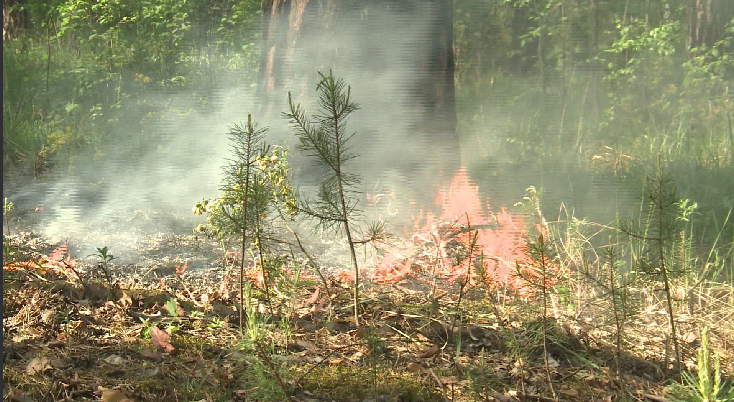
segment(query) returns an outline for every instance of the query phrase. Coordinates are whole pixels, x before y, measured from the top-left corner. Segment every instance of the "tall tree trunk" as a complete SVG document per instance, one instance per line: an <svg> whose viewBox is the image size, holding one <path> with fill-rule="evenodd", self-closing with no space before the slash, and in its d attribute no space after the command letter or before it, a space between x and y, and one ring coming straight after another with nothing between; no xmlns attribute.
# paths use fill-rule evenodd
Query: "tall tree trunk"
<svg viewBox="0 0 734 402"><path fill-rule="evenodd" d="M17 5L21 5L27 3L23 0L3 0L3 41L17 37L17 31L30 28L30 19L28 13L28 11L22 8L13 8Z"/></svg>
<svg viewBox="0 0 734 402"><path fill-rule="evenodd" d="M353 96L362 107L352 120L351 129L357 132L355 147L362 156L358 161L367 180L366 186L372 186L371 179L384 179L385 175L400 176L415 183L417 188L425 189L426 179L437 185L448 184L448 178L459 165L460 157L455 110L452 0L269 0L263 4L263 41L259 88L262 103L261 114L276 118L285 105L286 94L290 91L296 101L305 105L313 104L318 71L326 73L330 70L351 85Z"/></svg>
<svg viewBox="0 0 734 402"><path fill-rule="evenodd" d="M723 36L725 27L734 17L734 3L730 0L689 0L688 7L688 42L689 48L696 48L702 46L710 47Z"/></svg>

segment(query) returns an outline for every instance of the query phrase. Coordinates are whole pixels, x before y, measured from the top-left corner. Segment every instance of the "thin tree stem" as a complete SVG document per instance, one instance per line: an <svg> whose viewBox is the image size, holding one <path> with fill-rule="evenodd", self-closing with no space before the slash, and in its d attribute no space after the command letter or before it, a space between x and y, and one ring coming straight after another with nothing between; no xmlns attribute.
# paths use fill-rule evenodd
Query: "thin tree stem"
<svg viewBox="0 0 734 402"><path fill-rule="evenodd" d="M239 323L240 331L243 332L244 312L244 303L243 298L245 262L246 251L247 227L248 194L250 183L250 172L252 152L252 144L253 128L251 122L251 116L248 115L246 146L245 150L246 154L245 173L245 178L244 195L242 203L243 216L242 221L240 271L240 287L239 292L240 296L239 307Z"/></svg>

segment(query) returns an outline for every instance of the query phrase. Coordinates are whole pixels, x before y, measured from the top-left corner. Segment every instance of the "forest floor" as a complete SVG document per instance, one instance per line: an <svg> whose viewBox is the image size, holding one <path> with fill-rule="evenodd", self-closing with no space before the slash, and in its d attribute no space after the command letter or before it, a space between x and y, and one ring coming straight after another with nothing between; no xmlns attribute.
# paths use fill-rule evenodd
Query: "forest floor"
<svg viewBox="0 0 734 402"><path fill-rule="evenodd" d="M216 256L217 246L189 236L162 236L147 239L148 261L145 265L70 259L67 247L25 232L6 237L3 279L3 401L11 401L303 401L650 401L659 402L673 400L672 350L664 335L668 333L665 309L661 301L643 306L639 315L625 324L620 370L616 369L614 326L605 311L570 312L554 303L543 321L539 299L520 300L507 296L488 297L486 290L476 286L459 301L457 292L434 292L426 281L411 276L390 284L363 283L359 328L354 324L352 290L338 275L328 275L328 289L305 272L300 278L284 275L274 281L267 295L254 287L245 300L242 328L238 308L239 275L231 259ZM716 306L678 317L682 360L688 369L695 369L701 327L711 326L711 349L719 355L724 373L731 376L734 365L734 295L730 288L715 296ZM209 257L213 264L205 268L191 268ZM543 356L543 333L546 337L546 360Z"/></svg>

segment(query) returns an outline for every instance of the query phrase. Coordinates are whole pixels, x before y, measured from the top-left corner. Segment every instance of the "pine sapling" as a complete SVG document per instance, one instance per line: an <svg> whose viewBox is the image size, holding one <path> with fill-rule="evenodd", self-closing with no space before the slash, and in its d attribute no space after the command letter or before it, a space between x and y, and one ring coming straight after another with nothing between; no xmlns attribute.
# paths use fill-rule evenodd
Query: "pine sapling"
<svg viewBox="0 0 734 402"><path fill-rule="evenodd" d="M244 321L244 308L245 268L248 236L258 232L257 228L253 230L258 222L255 217L259 214L257 206L252 196L259 192L254 190L255 181L253 177L255 166L267 153L267 148L262 142L267 129L258 129L253 122L249 114L246 126L234 124L230 129L229 136L234 157L224 169L224 184L222 190L225 195L231 199L225 200L221 212L231 221L240 240L240 284L239 325L242 330Z"/></svg>
<svg viewBox="0 0 734 402"><path fill-rule="evenodd" d="M671 280L671 271L672 267L668 265L666 255L666 247L675 234L675 215L676 207L675 188L671 179L663 175L661 166L657 177L653 179L648 179L650 189L649 200L653 209L653 235L651 239L655 247L658 263L658 272L662 278L666 299L667 310L671 332L671 341L674 347L676 371L680 372L681 357L676 332L676 320L674 316Z"/></svg>
<svg viewBox="0 0 734 402"><path fill-rule="evenodd" d="M264 145L263 138L268 129L258 129L249 114L247 125L233 125L229 134L233 156L223 170L224 176L219 196L213 199L200 201L194 206L193 213L199 215L207 213L207 225L199 225L195 231L217 238L221 242L225 258L227 254L227 240L234 239L240 250L240 296L245 284L245 269L248 246L252 243L257 252L255 265L259 265L263 280L263 287L271 315L273 310L270 294L269 283L272 271L279 266L278 262L270 258L270 246L275 240L271 229L276 220L281 219L287 227L287 219L294 217L297 211L297 202L290 182L290 170L287 160L287 152L283 147ZM244 318L243 300L241 296L240 301L240 319Z"/></svg>
<svg viewBox="0 0 734 402"><path fill-rule="evenodd" d="M530 267L535 274L529 275L524 275L529 284L541 291L542 303L542 313L541 322L543 354L543 360L545 368L548 386L553 396L553 400L558 400L554 386L549 362L548 345L550 341L548 334L549 289L552 285L551 270L555 256L552 245L547 239L547 224L543 216L540 206L540 196L533 186L526 190L528 194L520 204L529 211L533 219L532 235L528 235L526 242L527 254L531 261ZM522 272L517 272L522 276Z"/></svg>
<svg viewBox="0 0 734 402"><path fill-rule="evenodd" d="M673 302L674 297L672 287L672 283L676 276L680 276L683 271L674 269L671 256L678 233L677 228L678 213L680 203L676 196L676 189L672 178L664 173L661 162L655 177L647 177L646 182L647 228L643 231L633 227L632 223L622 223L619 230L628 236L641 242L647 251L647 258L641 257L639 262L642 273L662 282L670 330L670 339L673 346L675 371L680 377L681 357L677 336L676 320Z"/></svg>
<svg viewBox="0 0 734 402"><path fill-rule="evenodd" d="M622 369L621 365L624 334L624 326L629 315L630 308L628 298L628 291L627 284L620 281L618 271L620 264L617 258L617 249L611 244L605 249L605 255L607 260L608 274L608 283L605 287L611 297L613 317L615 328L614 356L615 366L615 374L624 393L625 391L625 383L622 374Z"/></svg>
<svg viewBox="0 0 734 402"><path fill-rule="evenodd" d="M8 236L10 236L9 216L10 212L14 209L14 204L11 202L9 202L7 197L5 197L4 200L4 206L3 215L7 229Z"/></svg>
<svg viewBox="0 0 734 402"><path fill-rule="evenodd" d="M361 212L358 208L358 199L355 195L359 180L357 175L346 173L344 168L346 163L357 156L350 151L349 141L354 136L346 131L346 124L351 113L359 109L359 105L351 100L351 90L342 79L335 78L330 70L329 75L325 75L319 72L321 79L318 85L320 112L309 119L301 105L294 105L290 92L288 96L289 111L284 114L293 127L300 142L300 149L315 159L322 169L322 180L316 200L303 200L298 209L316 221L318 226L327 229L343 230L349 246L351 261L355 276L354 293L354 308L355 324L359 327L359 267L357 261L355 247L359 241L355 239L351 222Z"/></svg>

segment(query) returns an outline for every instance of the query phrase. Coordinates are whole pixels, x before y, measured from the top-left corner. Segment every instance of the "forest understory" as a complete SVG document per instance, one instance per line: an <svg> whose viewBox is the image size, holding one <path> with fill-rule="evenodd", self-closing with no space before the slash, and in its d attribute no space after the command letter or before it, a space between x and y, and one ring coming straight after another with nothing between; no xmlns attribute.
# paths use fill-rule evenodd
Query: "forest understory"
<svg viewBox="0 0 734 402"><path fill-rule="evenodd" d="M120 1L10 0L3 1L3 401L264 401L483 401L734 402L734 3L730 0L412 0L389 1L131 0Z"/></svg>

